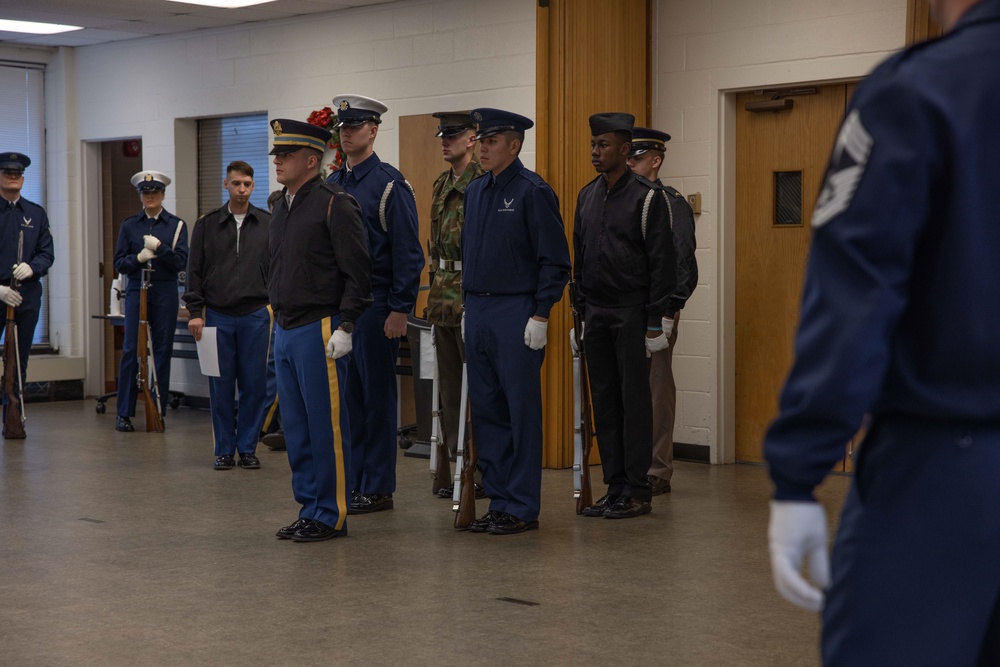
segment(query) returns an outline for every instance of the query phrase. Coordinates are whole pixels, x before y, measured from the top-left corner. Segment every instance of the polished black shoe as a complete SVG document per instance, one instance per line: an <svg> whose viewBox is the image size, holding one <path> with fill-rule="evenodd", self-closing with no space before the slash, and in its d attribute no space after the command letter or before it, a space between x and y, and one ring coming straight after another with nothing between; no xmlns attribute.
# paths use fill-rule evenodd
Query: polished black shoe
<svg viewBox="0 0 1000 667"><path fill-rule="evenodd" d="M235 466L234 457L231 455L224 455L216 458L213 466L215 470L230 470Z"/></svg>
<svg viewBox="0 0 1000 667"><path fill-rule="evenodd" d="M436 491L436 495L441 498L445 498L449 499L453 498L454 490L454 483L446 487L443 487Z"/></svg>
<svg viewBox="0 0 1000 667"><path fill-rule="evenodd" d="M238 465L246 469L260 469L260 462L257 456L253 453L240 453L239 458Z"/></svg>
<svg viewBox="0 0 1000 667"><path fill-rule="evenodd" d="M308 525L311 521L303 518L299 518L290 525L278 529L275 536L281 539L291 539L296 532Z"/></svg>
<svg viewBox="0 0 1000 667"><path fill-rule="evenodd" d="M348 515L364 514L393 509L393 501L392 494L367 494L361 493L355 499L353 497L348 509Z"/></svg>
<svg viewBox="0 0 1000 667"><path fill-rule="evenodd" d="M581 513L583 516L594 517L602 517L606 512L614 503L620 497L611 494L607 494L594 503L593 505L584 507Z"/></svg>
<svg viewBox="0 0 1000 667"><path fill-rule="evenodd" d="M134 432L134 427L129 417L125 417L119 416L116 422L116 430L120 432Z"/></svg>
<svg viewBox="0 0 1000 667"><path fill-rule="evenodd" d="M503 513L496 511L490 510L482 517L472 521L466 529L470 532L481 533L489 532L494 524L500 517Z"/></svg>
<svg viewBox="0 0 1000 667"><path fill-rule="evenodd" d="M310 521L307 525L302 527L293 534L291 538L293 542L315 542L327 540L340 536L345 536L347 532L346 527L339 530L335 528L318 521Z"/></svg>
<svg viewBox="0 0 1000 667"><path fill-rule="evenodd" d="M621 496L604 514L605 518L614 519L634 518L648 513L652 511L651 503L647 501L643 501L627 496Z"/></svg>
<svg viewBox="0 0 1000 667"><path fill-rule="evenodd" d="M275 432L266 435L260 440L263 444L273 451L286 451L285 437L282 429Z"/></svg>
<svg viewBox="0 0 1000 667"><path fill-rule="evenodd" d="M670 481L651 475L650 474L647 478L651 487L653 496L671 493L671 486Z"/></svg>
<svg viewBox="0 0 1000 667"><path fill-rule="evenodd" d="M540 523L537 520L527 521L522 520L508 513L502 513L493 524L490 529L490 534L515 534L538 528Z"/></svg>

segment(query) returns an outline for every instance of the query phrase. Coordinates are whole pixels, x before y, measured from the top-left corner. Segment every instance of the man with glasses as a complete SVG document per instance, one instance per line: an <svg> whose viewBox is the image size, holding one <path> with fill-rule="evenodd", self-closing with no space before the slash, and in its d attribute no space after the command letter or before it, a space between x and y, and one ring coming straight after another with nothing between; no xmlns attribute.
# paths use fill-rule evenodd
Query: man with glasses
<svg viewBox="0 0 1000 667"><path fill-rule="evenodd" d="M29 355L41 307L42 287L40 280L48 271L54 259L53 241L46 212L41 206L22 197L21 193L24 183L24 171L31 163L29 156L15 152L5 152L0 155L0 301L15 308L15 319L17 323L20 382L24 380ZM16 289L11 287L12 278L20 283Z"/></svg>

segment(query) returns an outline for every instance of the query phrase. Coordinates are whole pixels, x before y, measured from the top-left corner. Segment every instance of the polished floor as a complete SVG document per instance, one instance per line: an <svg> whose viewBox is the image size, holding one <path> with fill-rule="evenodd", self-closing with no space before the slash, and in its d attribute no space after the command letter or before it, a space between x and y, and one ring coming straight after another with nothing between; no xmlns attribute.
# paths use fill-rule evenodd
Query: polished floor
<svg viewBox="0 0 1000 667"><path fill-rule="evenodd" d="M311 545L277 540L273 531L297 517L285 455L260 447L262 470L213 471L209 414L194 410L168 411L166 434L115 433L112 414L97 415L89 401L28 405L28 440L2 442L0 467L0 664L13 666L224 665L817 665L818 618L781 601L771 587L765 540L769 483L763 466L679 463L671 495L655 499L653 514L632 520L587 519L574 515L570 471L544 471L541 529L512 537L454 532L449 502L432 496L427 461L399 456L396 510L349 519L349 537ZM833 476L820 492L832 512L846 491L847 478Z"/></svg>

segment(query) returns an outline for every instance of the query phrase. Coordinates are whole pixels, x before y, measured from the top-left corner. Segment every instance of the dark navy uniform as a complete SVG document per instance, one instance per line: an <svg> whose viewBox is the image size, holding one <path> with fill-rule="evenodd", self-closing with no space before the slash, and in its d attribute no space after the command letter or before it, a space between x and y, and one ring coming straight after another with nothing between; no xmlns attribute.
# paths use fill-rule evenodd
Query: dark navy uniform
<svg viewBox="0 0 1000 667"><path fill-rule="evenodd" d="M358 321L354 333L347 393L348 409L351 416L354 490L366 496L384 496L394 493L396 484L397 414L397 392L396 365L400 340L385 337L384 322L391 312L410 314L415 306L424 257L418 234L418 220L414 195L411 187L400 172L374 154L349 170L346 163L329 177L328 182L340 186L357 200L361 207L368 239L372 264L372 305ZM342 98L350 100L368 100L359 96L335 97L340 123L379 122L385 105L370 104L345 108Z"/></svg>
<svg viewBox="0 0 1000 667"><path fill-rule="evenodd" d="M13 267L20 262L28 264L32 272L32 276L22 281L17 289L23 300L14 312L18 333L18 344L21 378L25 380L28 359L40 311L42 292L41 278L46 275L54 260L54 247L46 212L41 206L20 196L13 204L0 196L0 284L7 286L11 284ZM0 154L0 169L22 171L32 162L24 154L7 152ZM18 258L19 236L23 232L22 255Z"/></svg>
<svg viewBox="0 0 1000 667"><path fill-rule="evenodd" d="M150 219L144 210L122 221L114 257L115 270L129 278L125 293L125 329L117 392L117 417L131 417L135 415L138 365L137 352L142 265L137 256L144 248L144 236L154 235L160 242L155 258L150 261L153 269L150 286L147 292L147 311L161 412L165 411L169 396L170 367L179 306L178 276L186 267L188 256L188 231L183 220L162 208L156 218Z"/></svg>
<svg viewBox="0 0 1000 667"><path fill-rule="evenodd" d="M509 514L527 524L537 520L539 514L542 458L542 415L540 373L545 349L532 350L525 344L525 324L533 316L548 318L553 305L559 301L568 279L570 267L569 252L556 195L543 179L516 159L499 174L489 173L469 183L465 195L465 220L462 235L462 285L465 296L465 336L469 401L485 492L490 499L490 512ZM531 126L531 121L513 113L479 109L472 116L479 122L480 138L497 126L515 125L522 132Z"/></svg>
<svg viewBox="0 0 1000 667"><path fill-rule="evenodd" d="M1000 0L984 0L968 10L951 33L890 58L857 88L837 140L812 221L814 228L793 367L781 397L780 414L766 436L765 449L778 500L809 500L867 414L870 420L840 524L824 611L823 652L825 665L1000 664L1000 567L1000 310L1000 232L995 199L1000 176L1000 131L995 112L1000 106Z"/></svg>
<svg viewBox="0 0 1000 667"><path fill-rule="evenodd" d="M192 319L204 318L206 327L216 327L220 376L209 378L216 457L254 454L264 416L267 387L267 364L272 315L268 309L268 229L271 214L250 205L239 229L228 204L208 213L197 222L192 233L186 292L183 298ZM238 412L234 395L239 388Z"/></svg>
<svg viewBox="0 0 1000 667"><path fill-rule="evenodd" d="M269 294L275 320L274 343L277 386L295 499L302 505L298 520L325 525L323 539L345 533L350 474L349 420L343 388L348 370L347 355L335 360L328 356L327 345L334 331L343 325L345 331L355 323L370 303L370 262L358 202L339 187L325 184L318 174L296 190L290 208L285 197L273 209L269 237L270 269ZM273 152L311 145L308 137L324 132L328 142L330 133L297 121L279 119L272 121L275 136ZM279 536L310 541L309 536L293 532L298 522L279 532Z"/></svg>

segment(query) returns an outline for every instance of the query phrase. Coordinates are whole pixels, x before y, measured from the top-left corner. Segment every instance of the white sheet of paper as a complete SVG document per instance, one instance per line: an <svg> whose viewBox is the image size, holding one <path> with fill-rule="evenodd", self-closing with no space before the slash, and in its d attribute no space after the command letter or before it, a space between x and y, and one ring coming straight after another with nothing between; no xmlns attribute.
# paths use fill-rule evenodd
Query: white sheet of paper
<svg viewBox="0 0 1000 667"><path fill-rule="evenodd" d="M220 377L216 327L203 327L201 335L201 339L196 343L201 373L206 376L215 377Z"/></svg>
<svg viewBox="0 0 1000 667"><path fill-rule="evenodd" d="M433 339L431 330L420 330L420 379L427 380L432 380L434 375L434 368L436 363L435 352L433 345Z"/></svg>

